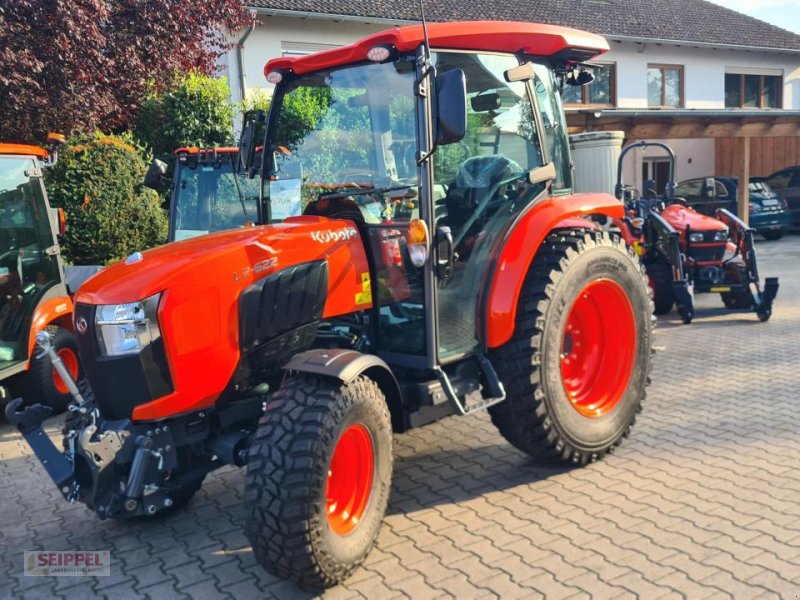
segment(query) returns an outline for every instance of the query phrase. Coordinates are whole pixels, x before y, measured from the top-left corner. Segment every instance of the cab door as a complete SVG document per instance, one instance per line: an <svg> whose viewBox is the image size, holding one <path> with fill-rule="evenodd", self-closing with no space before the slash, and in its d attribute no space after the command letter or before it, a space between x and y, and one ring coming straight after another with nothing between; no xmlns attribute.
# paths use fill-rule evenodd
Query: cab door
<svg viewBox="0 0 800 600"><path fill-rule="evenodd" d="M33 312L41 300L54 288L61 283L57 244L53 233L40 170L35 158L20 156L7 156L0 158L0 372L28 358L28 342Z"/></svg>
<svg viewBox="0 0 800 600"><path fill-rule="evenodd" d="M544 186L532 186L527 183L528 172L542 163L529 84L525 82L507 83L504 72L520 64L515 56L456 52L436 52L433 57L439 75L450 69L461 69L466 76L467 99L467 134L461 142L438 148L434 156L433 223L434 239L450 236L452 243L452 260L446 269L436 269L434 275L438 363L445 364L479 351L481 344L481 294L486 285L490 266L507 232L520 213ZM552 105L541 109L542 124L553 131L562 126L559 105ZM559 96L550 88L552 81L538 80L532 85L541 87L542 96L551 100ZM567 148L559 148L558 164L569 164Z"/></svg>

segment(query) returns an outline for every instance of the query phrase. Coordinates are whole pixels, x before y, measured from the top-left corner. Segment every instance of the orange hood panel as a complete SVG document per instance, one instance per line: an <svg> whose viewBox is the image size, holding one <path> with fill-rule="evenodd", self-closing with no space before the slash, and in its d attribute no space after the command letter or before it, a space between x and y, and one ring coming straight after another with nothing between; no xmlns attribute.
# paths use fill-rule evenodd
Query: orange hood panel
<svg viewBox="0 0 800 600"><path fill-rule="evenodd" d="M691 208L676 204L674 204L665 208L662 212L663 218L679 232L684 233L688 226L692 231L724 231L728 229L725 224L718 220L699 213Z"/></svg>

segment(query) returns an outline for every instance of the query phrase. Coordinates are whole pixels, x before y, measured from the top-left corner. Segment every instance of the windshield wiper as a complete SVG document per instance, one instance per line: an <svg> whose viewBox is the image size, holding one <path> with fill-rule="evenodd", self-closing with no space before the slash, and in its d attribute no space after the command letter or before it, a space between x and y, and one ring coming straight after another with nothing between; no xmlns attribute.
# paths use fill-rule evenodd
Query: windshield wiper
<svg viewBox="0 0 800 600"><path fill-rule="evenodd" d="M345 198L350 196L376 194L383 194L395 191L400 191L415 187L418 184L409 184L405 185L380 188L356 188L350 191L338 192L331 192L320 194L319 199L334 199Z"/></svg>

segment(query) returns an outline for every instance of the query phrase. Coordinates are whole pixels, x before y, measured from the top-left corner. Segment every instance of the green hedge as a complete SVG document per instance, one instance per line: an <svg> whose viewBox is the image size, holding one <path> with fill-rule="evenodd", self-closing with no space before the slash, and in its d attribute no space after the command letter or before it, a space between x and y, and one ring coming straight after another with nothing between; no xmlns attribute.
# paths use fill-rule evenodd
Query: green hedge
<svg viewBox="0 0 800 600"><path fill-rule="evenodd" d="M52 204L65 208L67 220L67 232L62 241L63 252L66 259L73 264L106 264L134 252L165 243L167 238L167 218L158 194L142 185L149 158L132 141L130 136L114 136L97 133L73 137L61 150L59 162L48 175L48 186Z"/></svg>
<svg viewBox="0 0 800 600"><path fill-rule="evenodd" d="M228 146L234 144L232 127L235 106L230 102L230 89L226 79L210 77L191 72L178 80L173 88L162 93L149 95L142 103L135 131L137 138L152 150L157 157L170 156L177 148L185 146L199 146L203 147Z"/></svg>

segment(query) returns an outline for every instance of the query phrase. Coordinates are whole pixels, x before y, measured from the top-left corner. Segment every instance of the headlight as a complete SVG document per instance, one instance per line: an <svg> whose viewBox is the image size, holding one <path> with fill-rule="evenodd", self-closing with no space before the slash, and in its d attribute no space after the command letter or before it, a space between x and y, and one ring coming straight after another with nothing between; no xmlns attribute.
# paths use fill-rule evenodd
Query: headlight
<svg viewBox="0 0 800 600"><path fill-rule="evenodd" d="M761 206L757 204L751 203L749 205L749 212L752 213L756 213L761 212Z"/></svg>
<svg viewBox="0 0 800 600"><path fill-rule="evenodd" d="M696 242L703 242L704 238L704 234L701 232L693 232L695 233L690 233L689 237L690 241L691 242L695 243Z"/></svg>
<svg viewBox="0 0 800 600"><path fill-rule="evenodd" d="M724 241L728 239L728 232L725 230L720 230L715 233L714 240L717 241Z"/></svg>
<svg viewBox="0 0 800 600"><path fill-rule="evenodd" d="M101 354L107 356L116 356L137 354L144 348L160 337L160 331L157 319L157 309L161 294L157 294L137 302L113 305L105 305L97 306L95 317L96 332Z"/></svg>

